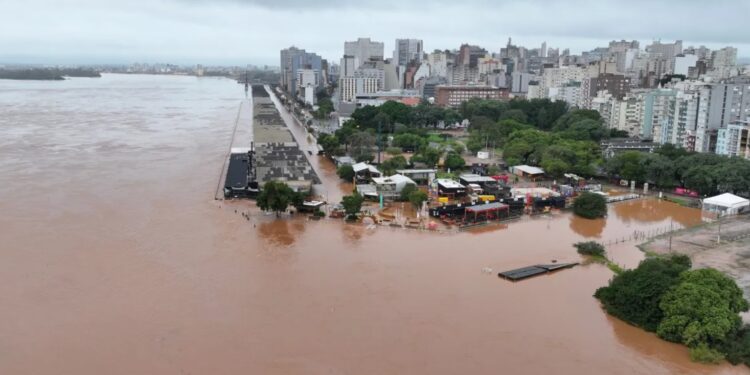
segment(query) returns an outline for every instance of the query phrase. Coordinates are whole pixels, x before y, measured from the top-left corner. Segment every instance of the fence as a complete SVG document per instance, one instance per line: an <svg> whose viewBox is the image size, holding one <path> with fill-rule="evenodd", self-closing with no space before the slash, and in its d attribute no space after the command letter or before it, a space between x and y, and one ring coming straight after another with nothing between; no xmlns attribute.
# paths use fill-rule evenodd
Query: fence
<svg viewBox="0 0 750 375"><path fill-rule="evenodd" d="M670 225L670 226L659 227L643 231L639 231L637 230L630 234L612 239L600 241L600 244L606 247L611 245L633 241L645 242L654 238L679 231L686 227Z"/></svg>

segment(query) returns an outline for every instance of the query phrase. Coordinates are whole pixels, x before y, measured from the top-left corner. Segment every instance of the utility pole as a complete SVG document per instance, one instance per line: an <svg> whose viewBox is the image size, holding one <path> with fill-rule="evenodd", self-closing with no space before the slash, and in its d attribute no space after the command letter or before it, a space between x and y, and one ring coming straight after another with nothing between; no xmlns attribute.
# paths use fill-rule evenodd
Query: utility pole
<svg viewBox="0 0 750 375"><path fill-rule="evenodd" d="M378 152L378 166L381 162L381 133L382 121L382 117L378 122L377 144Z"/></svg>
<svg viewBox="0 0 750 375"><path fill-rule="evenodd" d="M673 224L673 220L674 219L670 218L670 227L669 244L669 251L671 254L672 250L672 242Z"/></svg>
<svg viewBox="0 0 750 375"><path fill-rule="evenodd" d="M719 213L717 213L718 223L719 221L718 229L717 242L720 246L721 242L721 214Z"/></svg>

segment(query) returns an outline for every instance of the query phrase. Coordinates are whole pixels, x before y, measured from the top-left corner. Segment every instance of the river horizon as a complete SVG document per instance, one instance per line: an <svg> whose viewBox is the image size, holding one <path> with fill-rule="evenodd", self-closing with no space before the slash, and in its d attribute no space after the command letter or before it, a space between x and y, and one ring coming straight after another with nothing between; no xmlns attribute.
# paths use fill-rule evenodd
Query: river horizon
<svg viewBox="0 0 750 375"><path fill-rule="evenodd" d="M716 366L691 363L686 349L607 315L592 294L613 276L605 265L586 263L571 269L514 283L497 278L496 272L551 261L582 261L571 244L585 240L608 241L671 225L690 226L700 223L700 211L650 199L611 204L607 219L585 220L564 211L462 233L444 234L346 224L330 219L309 222L303 217L277 217L259 212L253 202L213 200L241 102L245 99L244 87L229 79L204 77L103 74L101 78L74 78L63 81L0 81L0 177L0 299L0 374L186 374L381 374L386 373L475 374L516 373L545 374L749 374L747 367L724 364ZM632 268L644 257L631 240L608 248L613 261ZM336 173L329 161L314 156L327 181Z"/></svg>

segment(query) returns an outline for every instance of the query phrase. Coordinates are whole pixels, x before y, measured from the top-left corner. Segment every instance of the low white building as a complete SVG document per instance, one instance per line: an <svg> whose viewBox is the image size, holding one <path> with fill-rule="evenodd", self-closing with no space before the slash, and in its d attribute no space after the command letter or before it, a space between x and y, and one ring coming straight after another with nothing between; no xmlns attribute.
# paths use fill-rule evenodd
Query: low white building
<svg viewBox="0 0 750 375"><path fill-rule="evenodd" d="M735 215L750 210L750 200L740 197L730 193L725 193L720 195L704 199L702 203L703 205L703 212L715 214L720 217L730 215Z"/></svg>
<svg viewBox="0 0 750 375"><path fill-rule="evenodd" d="M396 174L388 177L374 177L372 180L376 187L377 194L382 196L385 198L394 198L398 197L403 189L408 185L417 185L414 181L407 177L400 174Z"/></svg>

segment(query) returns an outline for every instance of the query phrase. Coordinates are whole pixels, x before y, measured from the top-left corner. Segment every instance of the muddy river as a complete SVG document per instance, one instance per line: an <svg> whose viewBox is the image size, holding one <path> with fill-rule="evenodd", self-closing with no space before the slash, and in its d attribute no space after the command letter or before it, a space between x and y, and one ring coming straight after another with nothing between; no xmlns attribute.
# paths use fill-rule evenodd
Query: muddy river
<svg viewBox="0 0 750 375"><path fill-rule="evenodd" d="M631 237L671 226L693 225L701 220L699 212L667 203L635 201L612 205L607 220L586 221L560 213L459 234L441 235L385 228L369 229L328 220L312 223L300 218L277 220L253 210L250 204L212 200L244 88L229 80L187 77L105 75L99 79L74 79L58 82L0 82L0 340L0 374L586 374L749 373L744 367L698 365L690 362L686 350L605 315L591 294L613 275L604 265L590 264L514 284L482 271L486 267L498 271L553 260L580 261L570 244L587 238L613 242L609 249L615 262L633 267L642 257ZM319 161L325 175L335 173L326 161ZM250 221L239 213L252 210Z"/></svg>

